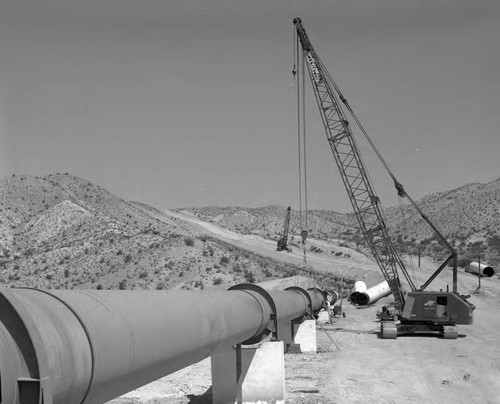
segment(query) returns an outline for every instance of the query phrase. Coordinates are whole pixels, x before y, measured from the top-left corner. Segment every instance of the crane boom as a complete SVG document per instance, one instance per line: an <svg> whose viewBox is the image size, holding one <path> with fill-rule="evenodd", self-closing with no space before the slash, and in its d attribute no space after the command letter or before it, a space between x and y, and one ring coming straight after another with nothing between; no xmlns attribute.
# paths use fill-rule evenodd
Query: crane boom
<svg viewBox="0 0 500 404"><path fill-rule="evenodd" d="M402 309L404 302L404 297L397 269L397 265L401 266L411 288L415 290L412 280L407 274L406 269L389 236L379 203L379 199L376 195L368 176L347 119L340 105L333 85L329 81L328 77L319 58L311 44L299 18L295 18L294 21L307 65L309 73L329 144L363 235L388 284L394 297L397 308Z"/></svg>

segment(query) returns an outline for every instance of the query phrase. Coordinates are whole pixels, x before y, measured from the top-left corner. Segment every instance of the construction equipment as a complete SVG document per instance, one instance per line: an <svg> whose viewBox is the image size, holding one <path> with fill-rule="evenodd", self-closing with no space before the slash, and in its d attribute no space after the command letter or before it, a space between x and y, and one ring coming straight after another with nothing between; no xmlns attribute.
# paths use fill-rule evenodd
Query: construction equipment
<svg viewBox="0 0 500 404"><path fill-rule="evenodd" d="M335 82L330 75L313 47L298 17L293 20L297 39L296 44L297 66L300 71L299 54L299 42L302 50L302 77L307 69L328 141L364 238L384 276L394 297L394 309L385 308L382 315L381 330L381 338L395 338L399 335L421 333L437 333L447 338L457 338L455 324L472 324L474 306L466 300L469 296L460 295L457 291L457 258L455 250L406 192L389 168ZM449 256L421 287L417 288L411 278L401 257L390 238L379 200L370 181L346 115L338 100L343 103L392 178L398 194L401 198L405 197L432 229L441 243L445 245L450 252ZM450 262L453 268L453 291L425 291L427 287ZM398 268L402 272L411 290L408 294L403 289L399 276Z"/></svg>
<svg viewBox="0 0 500 404"><path fill-rule="evenodd" d="M277 251L284 251L291 252L291 248L288 245L288 238L290 221L291 207L288 207L287 210L285 218L284 227L282 237L278 240L277 245Z"/></svg>

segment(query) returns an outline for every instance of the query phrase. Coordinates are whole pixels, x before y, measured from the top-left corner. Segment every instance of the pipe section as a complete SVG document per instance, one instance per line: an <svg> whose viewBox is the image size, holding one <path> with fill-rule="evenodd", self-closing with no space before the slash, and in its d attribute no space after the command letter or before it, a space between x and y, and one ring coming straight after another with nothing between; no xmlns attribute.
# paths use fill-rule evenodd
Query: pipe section
<svg viewBox="0 0 500 404"><path fill-rule="evenodd" d="M366 291L367 289L365 282L361 281L356 281L353 287L353 291L350 296L350 300L356 305L362 293Z"/></svg>
<svg viewBox="0 0 500 404"><path fill-rule="evenodd" d="M351 300L354 304L361 305L367 305L375 302L381 298L390 295L391 291L387 282L388 281L384 281L370 288L360 292L353 292L351 295Z"/></svg>
<svg viewBox="0 0 500 404"><path fill-rule="evenodd" d="M339 297L339 292L338 292L334 290L324 292L327 294L327 298L330 303L332 306L338 301Z"/></svg>
<svg viewBox="0 0 500 404"><path fill-rule="evenodd" d="M102 403L201 360L220 349L241 343L255 343L267 337L277 337L277 322L297 321L320 310L327 295L317 288L307 290L295 287L282 291L267 291L255 285L240 285L227 291L143 291L11 289L0 287L0 364L1 402L16 404L38 403L42 398L45 404L63 404L72 403L93 404ZM30 397L38 397L36 401L31 401Z"/></svg>
<svg viewBox="0 0 500 404"><path fill-rule="evenodd" d="M471 262L467 267L466 265L465 271L477 275L487 277L492 277L496 272L494 268L490 266L482 264L480 264L477 262Z"/></svg>

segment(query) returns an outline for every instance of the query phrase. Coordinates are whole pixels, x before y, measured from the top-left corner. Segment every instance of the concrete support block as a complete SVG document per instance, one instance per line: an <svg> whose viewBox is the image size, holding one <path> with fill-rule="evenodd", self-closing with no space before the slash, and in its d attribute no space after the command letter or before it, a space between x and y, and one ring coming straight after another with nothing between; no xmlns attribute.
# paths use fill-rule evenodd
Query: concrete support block
<svg viewBox="0 0 500 404"><path fill-rule="evenodd" d="M300 348L303 353L317 353L316 324L316 320L306 320L299 324L294 324L294 327L296 327L294 334L295 334L294 341L296 344L300 344Z"/></svg>
<svg viewBox="0 0 500 404"><path fill-rule="evenodd" d="M318 313L318 317L317 322L322 324L329 323L330 321L330 317L328 311L324 310L323 310Z"/></svg>
<svg viewBox="0 0 500 404"><path fill-rule="evenodd" d="M284 360L284 345L282 341L272 341L252 346L243 346L239 345L216 353L211 357L212 375L212 402L225 404L258 402L265 403L284 403L285 395Z"/></svg>

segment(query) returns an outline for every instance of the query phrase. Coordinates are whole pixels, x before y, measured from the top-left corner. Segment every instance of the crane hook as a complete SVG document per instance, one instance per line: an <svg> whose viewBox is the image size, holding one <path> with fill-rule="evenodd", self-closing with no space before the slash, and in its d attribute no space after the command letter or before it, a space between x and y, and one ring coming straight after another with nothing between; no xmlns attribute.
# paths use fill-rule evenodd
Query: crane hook
<svg viewBox="0 0 500 404"><path fill-rule="evenodd" d="M306 230L302 230L300 235L301 235L302 240L302 244L305 244L308 234L308 231Z"/></svg>

